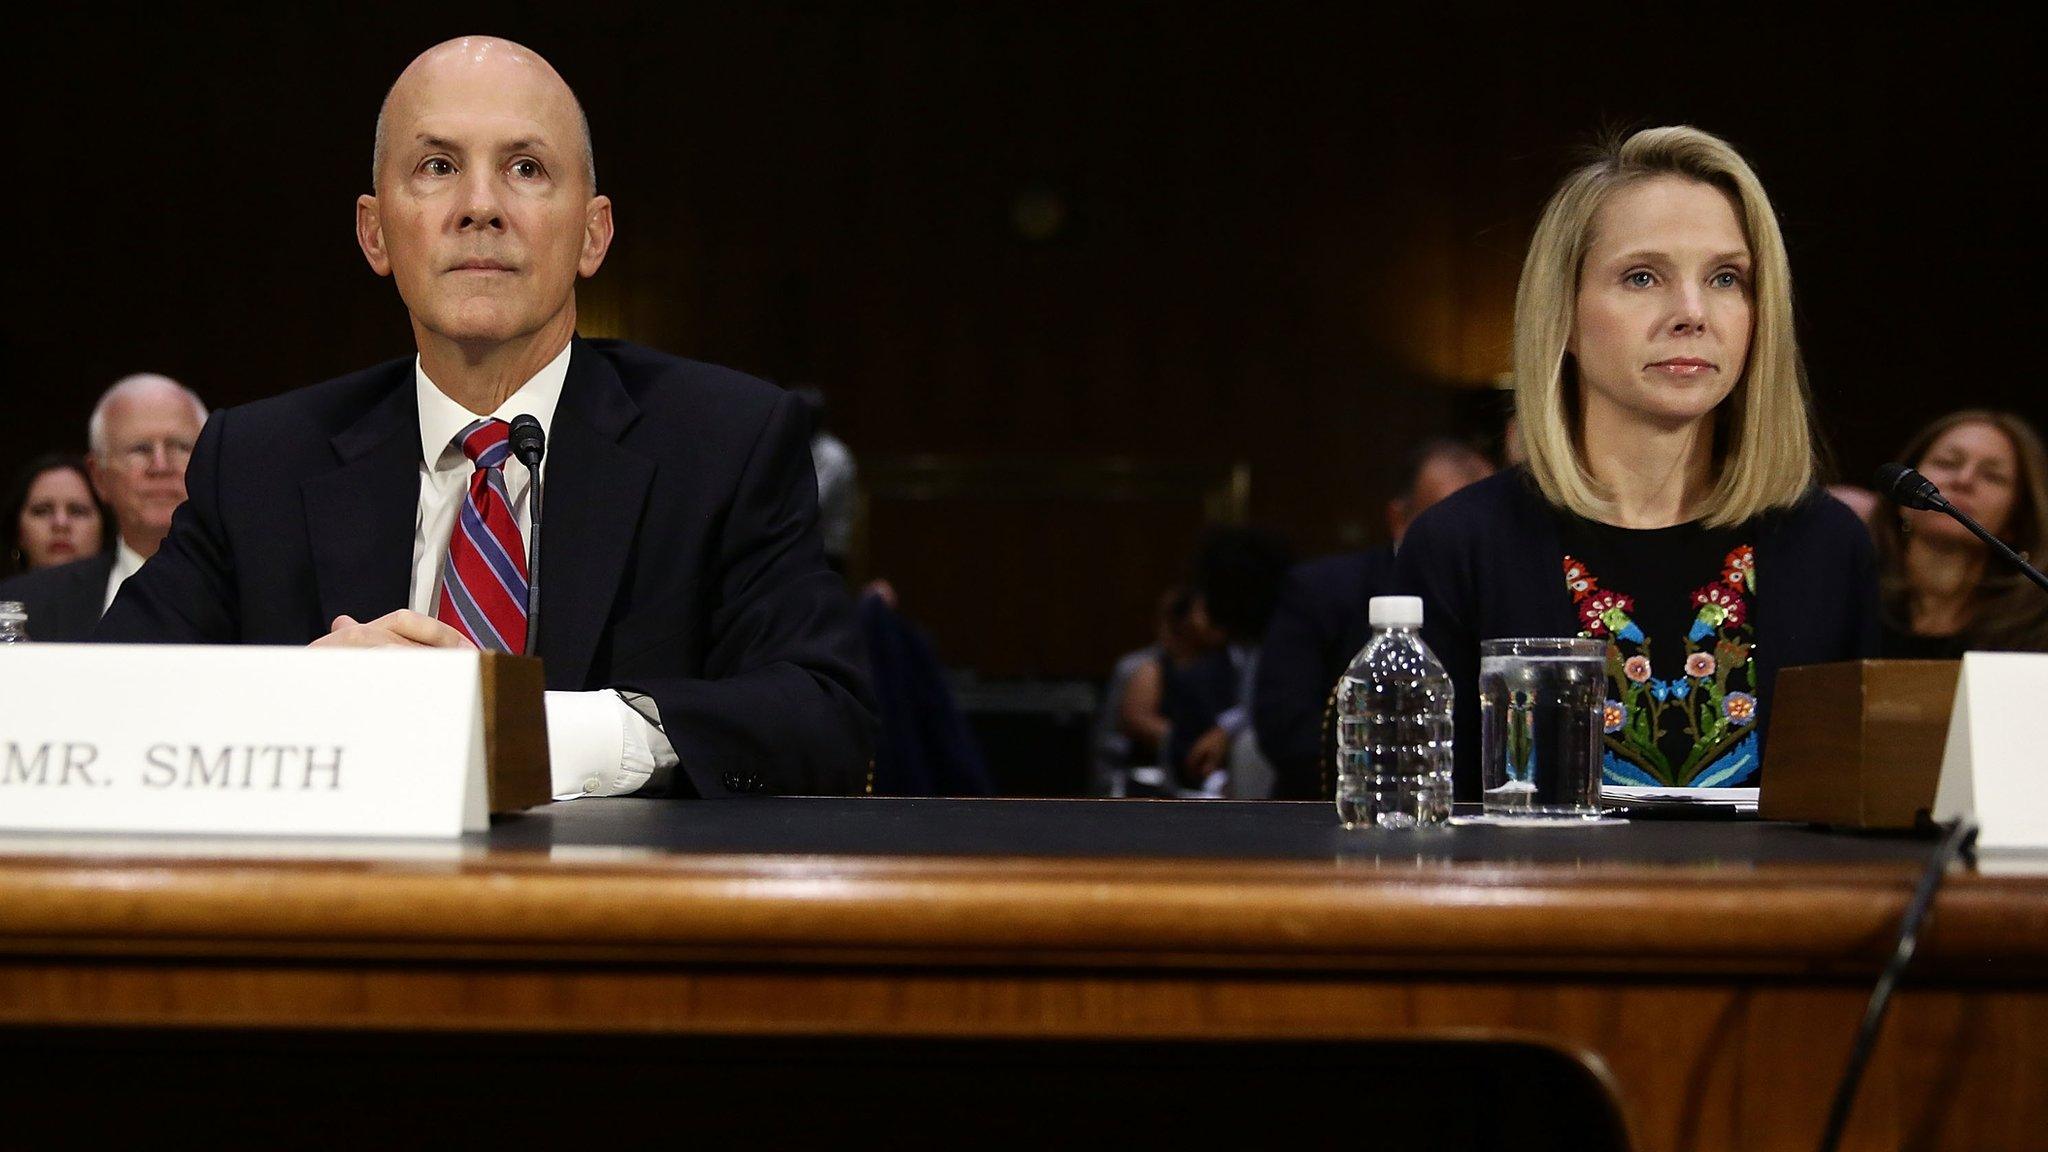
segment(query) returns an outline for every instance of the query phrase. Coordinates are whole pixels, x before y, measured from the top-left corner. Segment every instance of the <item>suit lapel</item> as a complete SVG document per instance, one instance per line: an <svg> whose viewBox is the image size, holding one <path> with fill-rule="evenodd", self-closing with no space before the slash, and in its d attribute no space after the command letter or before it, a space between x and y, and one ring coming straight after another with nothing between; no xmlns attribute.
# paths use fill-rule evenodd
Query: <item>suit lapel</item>
<svg viewBox="0 0 2048 1152"><path fill-rule="evenodd" d="M106 588L111 577L116 557L115 549L111 546L70 572L70 586L58 600L64 616L57 622L63 630L60 634L84 639L91 636L106 608Z"/></svg>
<svg viewBox="0 0 2048 1152"><path fill-rule="evenodd" d="M412 360L395 365L390 389L362 417L330 440L342 466L304 481L302 488L319 595L321 631L338 614L366 621L408 605L414 530L418 514L420 449L418 412L412 388Z"/></svg>
<svg viewBox="0 0 2048 1152"><path fill-rule="evenodd" d="M590 670L598 641L624 577L637 527L654 474L654 464L617 443L640 413L609 361L578 339L574 344L563 392L553 421L545 463L542 537L540 547L540 632L538 650L547 663L547 687L559 690L581 689Z"/></svg>

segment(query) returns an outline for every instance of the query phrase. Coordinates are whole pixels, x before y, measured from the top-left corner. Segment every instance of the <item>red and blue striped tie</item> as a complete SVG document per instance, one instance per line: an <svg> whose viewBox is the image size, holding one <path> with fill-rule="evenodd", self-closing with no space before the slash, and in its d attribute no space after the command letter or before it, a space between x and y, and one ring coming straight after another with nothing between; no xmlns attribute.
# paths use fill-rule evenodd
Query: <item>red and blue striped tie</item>
<svg viewBox="0 0 2048 1152"><path fill-rule="evenodd" d="M450 542L444 565L437 618L460 631L483 650L523 654L526 646L528 575L522 538L512 511L502 467L510 454L508 423L489 418L473 421L456 436L454 443L475 466Z"/></svg>

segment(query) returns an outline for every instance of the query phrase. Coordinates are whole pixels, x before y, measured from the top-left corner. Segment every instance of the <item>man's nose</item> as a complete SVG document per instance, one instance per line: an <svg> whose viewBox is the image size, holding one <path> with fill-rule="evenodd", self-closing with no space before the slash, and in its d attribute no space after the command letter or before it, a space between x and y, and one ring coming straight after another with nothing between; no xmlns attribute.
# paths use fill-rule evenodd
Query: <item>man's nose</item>
<svg viewBox="0 0 2048 1152"><path fill-rule="evenodd" d="M149 471L153 474L160 474L174 470L170 448L166 442L159 441L150 446Z"/></svg>
<svg viewBox="0 0 2048 1152"><path fill-rule="evenodd" d="M504 226L500 190L493 174L489 172L475 172L464 183L465 208L459 226L461 230L502 230Z"/></svg>

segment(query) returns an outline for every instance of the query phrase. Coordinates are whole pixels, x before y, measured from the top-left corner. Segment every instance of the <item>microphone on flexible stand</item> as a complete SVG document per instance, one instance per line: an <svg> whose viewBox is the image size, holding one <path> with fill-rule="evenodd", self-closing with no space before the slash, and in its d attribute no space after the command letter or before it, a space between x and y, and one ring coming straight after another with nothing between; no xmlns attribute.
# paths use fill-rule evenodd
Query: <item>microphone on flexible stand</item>
<svg viewBox="0 0 2048 1152"><path fill-rule="evenodd" d="M1943 512L1960 523L1983 541L1995 552L2019 568L2031 581L2044 590L2048 590L2048 577L2028 563L2026 559L1988 532L1944 498L1936 486L1912 468L1896 463L1881 465L1875 475L1876 490L1902 507Z"/></svg>
<svg viewBox="0 0 2048 1152"><path fill-rule="evenodd" d="M521 414L511 419L509 438L512 452L529 470L531 478L529 494L530 528L528 543L528 572L526 655L536 654L539 631L540 578L538 565L542 525L542 463L545 453L545 433L537 419L529 414Z"/></svg>

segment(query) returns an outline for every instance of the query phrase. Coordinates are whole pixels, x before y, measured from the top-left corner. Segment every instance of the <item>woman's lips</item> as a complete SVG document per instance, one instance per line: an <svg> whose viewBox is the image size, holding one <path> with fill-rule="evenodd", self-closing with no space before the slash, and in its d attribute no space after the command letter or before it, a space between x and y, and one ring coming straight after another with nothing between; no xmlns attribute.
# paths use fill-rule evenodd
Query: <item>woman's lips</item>
<svg viewBox="0 0 2048 1152"><path fill-rule="evenodd" d="M1711 362L1695 358L1675 358L1653 363L1647 366L1648 370L1674 378L1687 379L1718 371L1717 367Z"/></svg>

